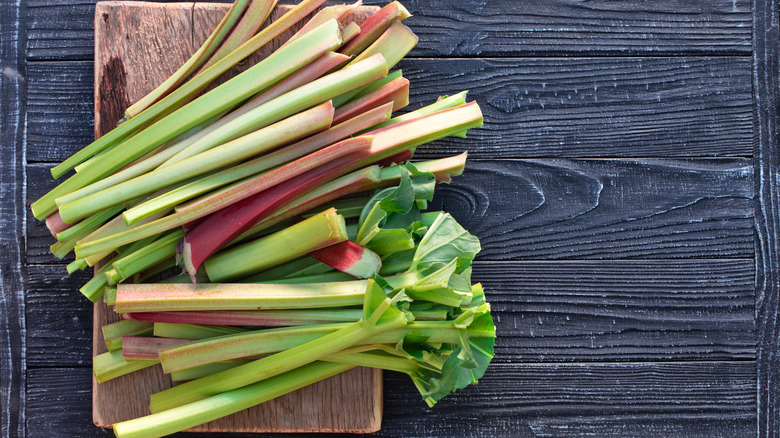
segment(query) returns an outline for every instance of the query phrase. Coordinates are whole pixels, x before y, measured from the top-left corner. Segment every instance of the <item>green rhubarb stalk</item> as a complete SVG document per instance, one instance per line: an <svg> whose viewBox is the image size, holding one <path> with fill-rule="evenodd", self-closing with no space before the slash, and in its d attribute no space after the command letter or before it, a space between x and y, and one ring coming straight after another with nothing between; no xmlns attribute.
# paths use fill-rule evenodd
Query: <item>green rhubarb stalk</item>
<svg viewBox="0 0 780 438"><path fill-rule="evenodd" d="M122 350L122 337L127 336L147 336L153 333L154 323L123 320L102 326L102 331L105 343L109 351Z"/></svg>
<svg viewBox="0 0 780 438"><path fill-rule="evenodd" d="M344 60L345 56L332 52L327 52L316 60L300 69L270 88L263 91L241 106L200 131L171 147L169 152L154 161L161 166L170 165L191 155L179 153L185 149L225 125L251 110L271 100L310 82L322 76Z"/></svg>
<svg viewBox="0 0 780 438"><path fill-rule="evenodd" d="M156 88L124 111L127 119L135 116L146 109L176 88L203 65L216 50L223 41L230 33L246 9L250 2L249 0L236 0L232 5L224 17L202 45L181 67ZM262 3L256 0L250 3Z"/></svg>
<svg viewBox="0 0 780 438"><path fill-rule="evenodd" d="M205 365L189 368L168 374L173 382L182 382L192 380L210 375L219 372L236 367L248 361L239 362L238 360L234 362L217 362Z"/></svg>
<svg viewBox="0 0 780 438"><path fill-rule="evenodd" d="M343 272L335 271L321 274L292 277L268 281L268 283L285 284L316 283L330 282L349 281L354 280L355 276Z"/></svg>
<svg viewBox="0 0 780 438"><path fill-rule="evenodd" d="M85 186L118 170L153 149L207 120L234 107L263 89L267 88L342 43L341 35L336 22L332 21L308 33L292 44L275 52L267 58L237 76L168 115L145 129L105 155L101 160L102 164L91 165L62 183L31 205L36 218L44 218L56 210L55 199ZM199 76L204 76L219 66L215 65ZM149 111L143 113L127 122L140 118ZM287 116L283 114L278 120ZM219 62L227 60L229 56Z"/></svg>
<svg viewBox="0 0 780 438"><path fill-rule="evenodd" d="M226 310L159 312L137 312L122 315L130 320L147 322L181 324L248 326L265 327L294 326L340 322L353 322L359 320L362 310L358 308L328 308L326 309L264 310L246 310L234 311ZM420 315L427 316L424 312Z"/></svg>
<svg viewBox="0 0 780 438"><path fill-rule="evenodd" d="M353 306L362 302L365 281L287 285L266 283L256 284L201 284L119 284L117 288L116 311L121 313L208 310L240 310L308 308Z"/></svg>
<svg viewBox="0 0 780 438"><path fill-rule="evenodd" d="M75 272L80 270L82 271L88 267L88 265L85 259L77 259L67 265L67 271L69 275L74 273Z"/></svg>
<svg viewBox="0 0 780 438"><path fill-rule="evenodd" d="M100 354L93 357L93 372L96 379L100 383L152 366L158 364L159 360L126 360L122 355L122 349Z"/></svg>
<svg viewBox="0 0 780 438"><path fill-rule="evenodd" d="M329 102L285 119L272 125L167 167L158 169L111 187L60 206L60 212L63 217L77 219L109 207L163 188L244 160L252 156L329 127L333 117L333 109Z"/></svg>
<svg viewBox="0 0 780 438"><path fill-rule="evenodd" d="M338 125L278 150L187 184L177 189L168 192L132 208L123 213L125 221L131 224L138 220L186 201L209 191L260 173L301 157L325 146L341 140L389 118L393 105L383 105L359 116L345 121Z"/></svg>
<svg viewBox="0 0 780 438"><path fill-rule="evenodd" d="M204 71L232 52L255 35L264 22L268 19L277 2L276 0L252 0L240 20L235 26L230 34L202 67L200 71Z"/></svg>
<svg viewBox="0 0 780 438"><path fill-rule="evenodd" d="M322 362L315 362L284 373L273 378L209 397L177 408L135 419L114 424L113 428L117 437L132 438L148 438L159 437L187 429L212 420L217 419L248 408L312 384L351 369L353 365ZM197 379L178 386L182 386L201 380ZM230 372L240 367L222 372Z"/></svg>
<svg viewBox="0 0 780 438"><path fill-rule="evenodd" d="M243 278L252 273L266 269L294 259L311 252L334 244L348 240L343 216L337 214L335 209L329 209L278 232L262 238L218 253L208 259L204 266L210 281L215 282L221 282L231 279Z"/></svg>
<svg viewBox="0 0 780 438"><path fill-rule="evenodd" d="M373 280L369 280L366 287L363 316L359 321L328 335L280 352L219 373L185 383L152 395L149 409L154 413L160 412L200 400L227 391L239 388L295 369L316 361L323 357L350 347L366 339L391 329L402 328L412 316L398 309L396 301L404 298L402 293L392 299L388 298L385 289Z"/></svg>
<svg viewBox="0 0 780 438"><path fill-rule="evenodd" d="M175 255L175 247L169 257L151 267L145 269L137 273L133 277L133 283L141 283L167 272L177 266Z"/></svg>
<svg viewBox="0 0 780 438"><path fill-rule="evenodd" d="M112 286L146 269L148 269L165 260L170 258L175 255L177 245L184 235L184 230L175 230L157 239L153 242L135 251L112 262L113 268L106 273L108 284Z"/></svg>
<svg viewBox="0 0 780 438"><path fill-rule="evenodd" d="M279 352L323 337L336 331L347 327L351 323L343 323L339 324L320 324L309 326L274 328L247 332L255 342L254 354L244 355L246 337L238 337L232 335L201 340L158 350L158 356L164 372L168 373L210 363L222 361L220 355L224 352L224 358L237 359L247 357ZM240 345L234 350L235 340Z"/></svg>
<svg viewBox="0 0 780 438"><path fill-rule="evenodd" d="M333 111L332 104L326 102L297 114L292 115L260 130L249 133L217 147L211 148L166 167L162 167L124 182L64 204L60 206L60 214L67 220L76 220L93 211L143 195L178 182L183 181L246 159L252 156L329 127L332 120Z"/></svg>
<svg viewBox="0 0 780 438"><path fill-rule="evenodd" d="M396 117L375 126L374 129L378 129L390 125L434 113L438 111L455 107L465 104L465 101L467 90L454 95L445 97L440 97L435 103ZM451 135L465 138L465 130L457 133Z"/></svg>
<svg viewBox="0 0 780 438"><path fill-rule="evenodd" d="M111 306L115 305L116 301L116 287L106 286L104 288L103 296L103 300L105 304Z"/></svg>
<svg viewBox="0 0 780 438"><path fill-rule="evenodd" d="M362 96L398 78L402 77L402 73L401 69L390 72L387 76L383 77L364 87L345 93L334 98L333 103L334 107L338 108L350 101L354 99Z"/></svg>
<svg viewBox="0 0 780 438"><path fill-rule="evenodd" d="M343 93L370 83L386 75L387 67L384 59L380 54L366 59L362 62L322 77L299 87L254 108L241 115L229 123L220 127L178 153L174 158L181 159L194 155L209 149L215 145L220 144L291 115L325 102ZM308 39L314 32L308 33L289 47Z"/></svg>
<svg viewBox="0 0 780 438"><path fill-rule="evenodd" d="M345 68L377 54L381 54L386 61L388 68L392 68L394 66L415 47L418 41L417 37L409 28L398 21L394 21L382 35L367 48L348 63Z"/></svg>
<svg viewBox="0 0 780 438"><path fill-rule="evenodd" d="M93 302L97 302L103 295L105 286L107 286L107 280L105 274L105 272L109 270L111 266L110 264L106 264L105 266L101 267L89 281L78 290L87 298Z"/></svg>
<svg viewBox="0 0 780 438"><path fill-rule="evenodd" d="M193 78L137 116L132 118L98 139L52 169L53 177L58 178L77 165L109 146L126 139L157 119L188 100L233 66L253 53L271 41L322 4L325 0L302 0L297 6L262 30L248 41L222 59L214 65ZM52 199L73 190L78 187L60 190Z"/></svg>
<svg viewBox="0 0 780 438"><path fill-rule="evenodd" d="M262 283L289 277L295 277L305 275L317 275L332 271L333 268L306 255L304 256L282 264L277 265L267 270L263 270L248 277L243 278L240 282L245 283Z"/></svg>

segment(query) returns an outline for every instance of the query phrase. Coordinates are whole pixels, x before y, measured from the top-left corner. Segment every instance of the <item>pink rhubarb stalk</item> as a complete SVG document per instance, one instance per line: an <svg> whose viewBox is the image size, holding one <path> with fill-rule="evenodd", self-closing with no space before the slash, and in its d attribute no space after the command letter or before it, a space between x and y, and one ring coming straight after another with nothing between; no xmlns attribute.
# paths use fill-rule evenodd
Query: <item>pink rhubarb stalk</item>
<svg viewBox="0 0 780 438"><path fill-rule="evenodd" d="M361 31L359 35L351 40L340 49L340 53L351 56L360 53L373 43L376 39L380 37L384 32L393 22L406 19L411 15L399 2L395 1L386 5L367 19L361 25Z"/></svg>
<svg viewBox="0 0 780 438"><path fill-rule="evenodd" d="M52 236L56 238L57 234L71 227L74 224L69 224L64 222L61 217L58 210L50 215L45 219L45 223Z"/></svg>
<svg viewBox="0 0 780 438"><path fill-rule="evenodd" d="M132 360L149 360L158 359L158 350L165 348L169 348L179 346L196 340L192 339L166 338L155 337L134 336L122 337L122 355L125 359Z"/></svg>
<svg viewBox="0 0 780 438"><path fill-rule="evenodd" d="M350 241L346 241L309 253L310 256L340 271L358 278L368 278L373 275L378 273L382 265L380 257L374 252Z"/></svg>
<svg viewBox="0 0 780 438"><path fill-rule="evenodd" d="M297 310L229 310L157 312L139 312L122 314L122 318L133 321L181 324L214 325L244 326L265 327L292 326L330 323L335 322L350 322L358 320L361 315L361 309L356 308L352 309L310 309L305 311Z"/></svg>
<svg viewBox="0 0 780 438"><path fill-rule="evenodd" d="M252 192L257 187L263 187L256 194L231 204L201 221L185 235L181 253L184 266L190 274L194 275L206 259L246 230L263 217L308 191L330 180L329 176L333 169L338 169L347 157L370 149L372 138L368 136L348 139L320 150L280 167L234 189L227 194L252 187Z"/></svg>
<svg viewBox="0 0 780 438"><path fill-rule="evenodd" d="M285 46L311 30L331 19L335 19L340 22L342 22L358 7L362 4L362 0L358 0L357 2L347 5L347 4L328 6L319 11L298 31L286 42L281 47Z"/></svg>
<svg viewBox="0 0 780 438"><path fill-rule="evenodd" d="M393 103L392 109L393 113L409 104L409 79L400 77L365 95L351 101L336 109L333 123L336 124L353 117L370 109L386 103Z"/></svg>

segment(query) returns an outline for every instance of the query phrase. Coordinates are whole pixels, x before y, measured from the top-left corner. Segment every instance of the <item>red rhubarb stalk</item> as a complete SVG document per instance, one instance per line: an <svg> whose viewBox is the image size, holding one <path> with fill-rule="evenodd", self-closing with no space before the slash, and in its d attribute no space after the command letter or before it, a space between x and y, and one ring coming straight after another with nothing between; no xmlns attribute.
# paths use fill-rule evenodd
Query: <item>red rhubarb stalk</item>
<svg viewBox="0 0 780 438"><path fill-rule="evenodd" d="M237 202L231 202L229 206L214 213L200 222L184 236L181 254L184 265L190 274L194 275L206 259L253 225L260 219L275 211L280 207L308 191L330 180L329 176L332 170L341 167L341 162L349 156L368 150L371 145L372 137L360 137L344 140L280 167L238 187L227 193L225 197L238 190L250 190L256 193ZM353 151L345 155L344 151Z"/></svg>
<svg viewBox="0 0 780 438"><path fill-rule="evenodd" d="M361 31L359 35L351 40L340 49L339 52L348 55L355 55L361 52L374 42L394 21L406 19L411 15L399 2L395 1L386 5L367 19L361 25Z"/></svg>
<svg viewBox="0 0 780 438"><path fill-rule="evenodd" d="M179 346L194 341L194 339L164 338L158 337L136 336L127 336L122 338L122 356L126 359L131 360L158 359L158 351L161 349Z"/></svg>
<svg viewBox="0 0 780 438"><path fill-rule="evenodd" d="M56 238L57 234L71 227L74 224L69 224L64 222L61 217L58 210L50 215L45 219L45 223L52 236Z"/></svg>
<svg viewBox="0 0 780 438"><path fill-rule="evenodd" d="M378 273L382 265L380 257L374 252L350 241L346 241L309 253L310 256L340 271L358 278L368 278L373 275Z"/></svg>
<svg viewBox="0 0 780 438"><path fill-rule="evenodd" d="M200 69L197 74L207 69L213 65L243 44L255 35L261 26L269 17L277 2L276 0L252 0L243 15L230 34L203 66Z"/></svg>
<svg viewBox="0 0 780 438"><path fill-rule="evenodd" d="M409 79L400 77L365 95L351 101L336 109L334 116L334 124L340 123L345 120L354 117L367 110L388 103L393 103L392 109L393 113L409 104Z"/></svg>

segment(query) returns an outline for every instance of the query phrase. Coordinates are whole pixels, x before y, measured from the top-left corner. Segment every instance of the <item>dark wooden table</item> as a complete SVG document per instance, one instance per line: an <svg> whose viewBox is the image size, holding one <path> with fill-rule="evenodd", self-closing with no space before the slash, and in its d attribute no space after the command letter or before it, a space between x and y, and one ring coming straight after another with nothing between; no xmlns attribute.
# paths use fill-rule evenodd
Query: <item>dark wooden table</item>
<svg viewBox="0 0 780 438"><path fill-rule="evenodd" d="M421 158L470 149L468 172L440 192L438 203L481 238L484 249L474 270L474 278L486 284L499 332L495 362L479 385L451 396L432 409L426 409L409 381L386 372L385 417L381 437L626 437L778 437L780 339L779 300L780 154L777 143L779 46L778 1L714 0L405 0L421 43L401 66L412 81L412 101L419 105L440 94L468 88L485 111L485 126L465 141L446 140L418 151ZM3 0L0 9L0 68L2 152L0 159L1 295L0 300L1 436L83 437L111 435L91 425L91 307L76 291L87 275L65 276L64 265L47 253L52 238L24 207L53 185L47 169L90 141L93 135L93 0Z"/></svg>

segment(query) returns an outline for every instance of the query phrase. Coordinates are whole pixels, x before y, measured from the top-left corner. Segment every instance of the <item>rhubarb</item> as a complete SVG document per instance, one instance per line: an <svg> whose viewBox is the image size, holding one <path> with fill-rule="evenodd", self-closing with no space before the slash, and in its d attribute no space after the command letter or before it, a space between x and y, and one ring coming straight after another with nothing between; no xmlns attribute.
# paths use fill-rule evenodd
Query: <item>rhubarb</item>
<svg viewBox="0 0 780 438"><path fill-rule="evenodd" d="M283 49L278 50L262 61L244 72L168 115L145 129L105 155L101 160L105 165L91 165L62 183L31 205L36 218L44 218L56 210L55 199L89 184L120 169L149 151L206 120L234 107L261 90L267 88L328 51L340 45L342 41L336 20L319 27ZM216 68L216 65L199 76L202 76ZM251 86L237 86L237 84L251 84Z"/></svg>
<svg viewBox="0 0 780 438"><path fill-rule="evenodd" d="M98 139L52 169L53 177L58 178L74 167L107 147L125 140L163 115L172 113L172 109L185 102L234 65L244 59L275 38L321 5L325 0L302 0L299 4L277 20L215 64L165 97L137 116L132 118ZM51 199L66 193L72 189L60 189ZM37 219L41 217L36 214Z"/></svg>

